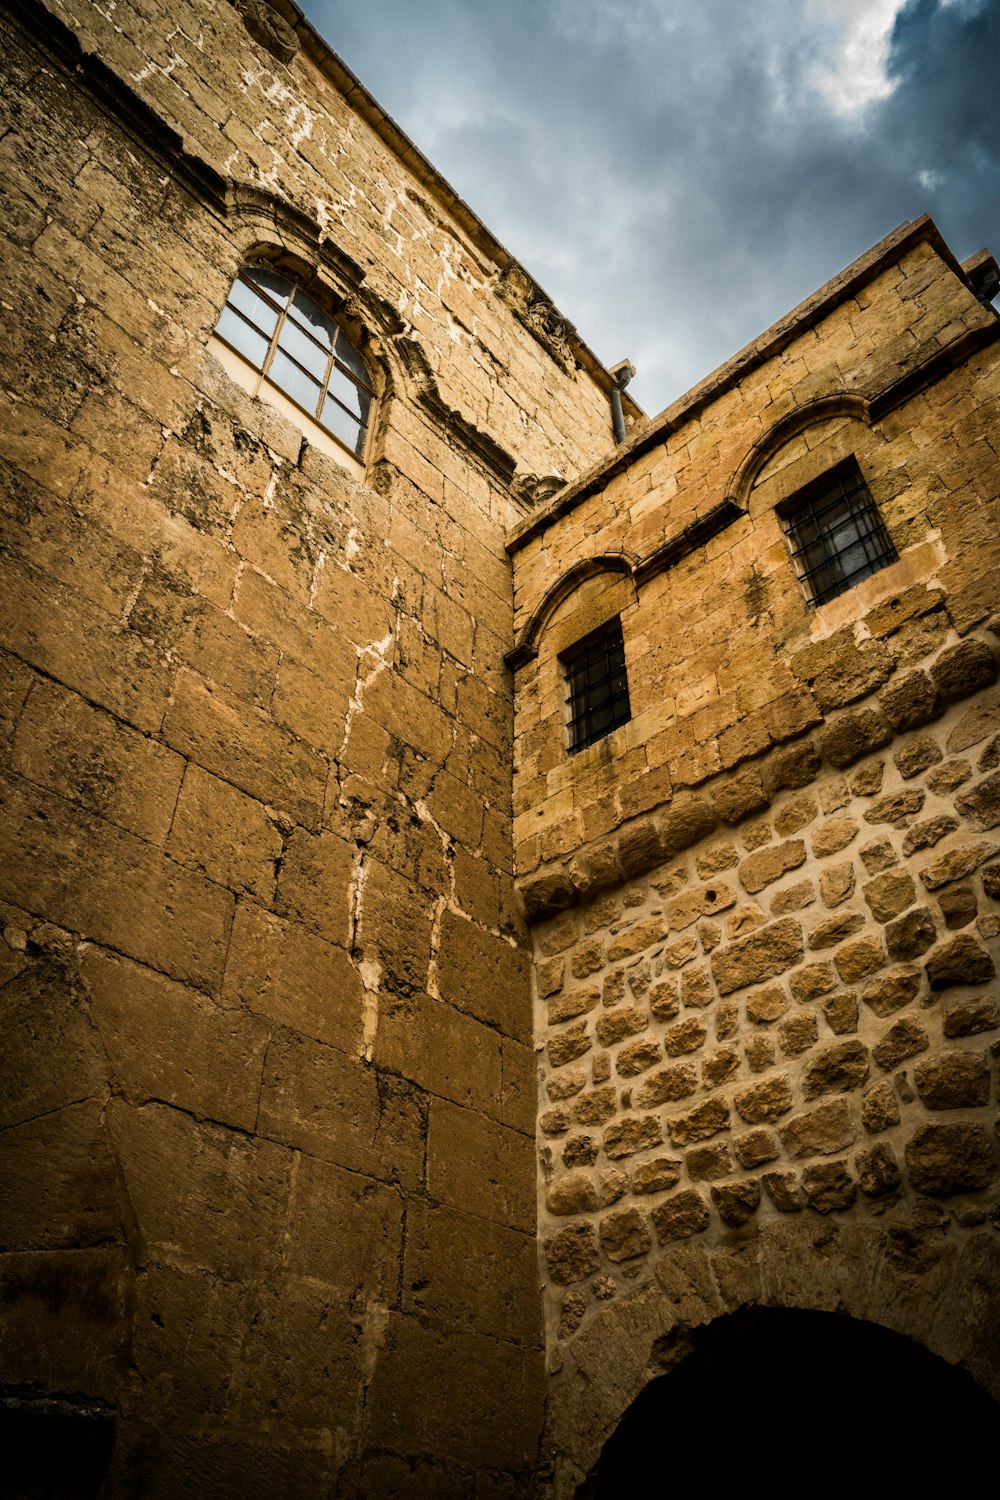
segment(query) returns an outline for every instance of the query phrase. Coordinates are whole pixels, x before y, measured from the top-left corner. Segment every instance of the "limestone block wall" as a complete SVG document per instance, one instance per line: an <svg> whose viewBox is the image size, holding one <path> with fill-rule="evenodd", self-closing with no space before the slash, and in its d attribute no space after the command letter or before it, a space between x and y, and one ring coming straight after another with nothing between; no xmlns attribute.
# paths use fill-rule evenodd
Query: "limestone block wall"
<svg viewBox="0 0 1000 1500"><path fill-rule="evenodd" d="M3 1080L0 1086L0 1393L53 1423L82 1410L117 1434L107 1496L519 1494L535 1461L542 1406L541 1334L534 1229L535 1086L527 957L513 888L510 831L510 570L503 543L518 460L543 473L600 452L608 407L593 377L556 359L496 290L500 270L462 224L336 88L313 39L284 64L243 23L266 6L177 5L20 7L2 20L3 329L0 604ZM379 383L380 406L364 485L305 442L299 429L231 383L206 344L240 261L260 248L286 253L344 306Z"/></svg>

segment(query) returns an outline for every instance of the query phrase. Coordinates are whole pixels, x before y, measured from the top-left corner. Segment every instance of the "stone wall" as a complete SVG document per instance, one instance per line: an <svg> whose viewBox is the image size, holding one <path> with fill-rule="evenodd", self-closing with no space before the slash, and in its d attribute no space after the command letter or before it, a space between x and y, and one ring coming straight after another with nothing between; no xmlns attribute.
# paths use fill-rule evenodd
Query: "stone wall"
<svg viewBox="0 0 1000 1500"><path fill-rule="evenodd" d="M531 474L578 470L612 443L603 374L528 318L536 291L311 33L281 61L264 5L23 6L3 19L4 371L0 475L4 532L0 610L3 1033L9 1045L0 1100L0 1164L5 1190L0 1266L0 1388L36 1416L114 1418L119 1433L107 1495L191 1496L519 1493L535 1462L543 1393L534 1209L535 1088L527 959L513 887L510 833L510 572L503 536ZM239 264L259 250L283 252L344 310L380 386L366 485L308 445L297 427L232 384L205 346Z"/></svg>
<svg viewBox="0 0 1000 1500"><path fill-rule="evenodd" d="M994 1338L1000 1315L1000 1168L996 1127L1000 1007L1000 691L997 687L998 587L997 325L926 222L901 230L512 535L518 612L515 817L518 872L533 928L537 1044L540 1052L539 1201L550 1378L549 1434L559 1496L573 1495L633 1398L690 1348L690 1330L746 1303L851 1311L922 1340L1000 1395ZM826 604L813 608L794 573L777 507L849 456L856 458L899 558ZM567 754L562 652L615 616L622 620L632 720L586 749Z"/></svg>

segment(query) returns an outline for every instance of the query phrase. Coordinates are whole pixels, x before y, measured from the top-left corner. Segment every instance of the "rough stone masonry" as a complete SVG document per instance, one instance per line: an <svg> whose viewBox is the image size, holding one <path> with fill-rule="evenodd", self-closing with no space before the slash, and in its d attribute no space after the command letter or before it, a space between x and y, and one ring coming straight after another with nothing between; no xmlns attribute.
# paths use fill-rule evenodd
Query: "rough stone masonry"
<svg viewBox="0 0 1000 1500"><path fill-rule="evenodd" d="M837 1310L902 1331L1000 1395L997 1094L1000 795L997 315L981 298L992 258L958 264L927 219L902 228L656 419L626 404L628 439L615 447L606 372L571 326L286 0L24 0L2 14L3 374L0 396L2 840L0 1379L13 1484L69 1490L121 1497L486 1497L575 1494L635 1396L685 1350L688 1332L749 1304ZM262 267L304 291L349 339L376 392L364 454L348 458L258 383L251 394L213 333L242 266ZM802 491L845 461L857 463L892 541L893 562L816 608L789 559L786 512ZM630 719L576 755L566 745L564 653L615 618L623 626Z"/></svg>

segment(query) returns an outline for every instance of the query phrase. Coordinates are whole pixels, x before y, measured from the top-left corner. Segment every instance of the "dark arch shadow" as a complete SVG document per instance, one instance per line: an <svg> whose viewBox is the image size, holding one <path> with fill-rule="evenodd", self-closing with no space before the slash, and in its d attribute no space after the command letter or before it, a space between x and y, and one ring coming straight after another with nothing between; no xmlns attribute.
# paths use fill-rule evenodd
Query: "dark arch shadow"
<svg viewBox="0 0 1000 1500"><path fill-rule="evenodd" d="M794 1309L752 1307L720 1319L691 1335L692 1351L672 1371L651 1381L629 1407L578 1495L578 1500L618 1500L641 1493L648 1498L678 1494L678 1486L700 1478L709 1487L769 1476L783 1486L809 1482L821 1494L854 1482L868 1492L875 1483L914 1485L920 1494L944 1472L965 1488L974 1481L995 1486L1000 1408L969 1374L898 1333L842 1315Z"/></svg>

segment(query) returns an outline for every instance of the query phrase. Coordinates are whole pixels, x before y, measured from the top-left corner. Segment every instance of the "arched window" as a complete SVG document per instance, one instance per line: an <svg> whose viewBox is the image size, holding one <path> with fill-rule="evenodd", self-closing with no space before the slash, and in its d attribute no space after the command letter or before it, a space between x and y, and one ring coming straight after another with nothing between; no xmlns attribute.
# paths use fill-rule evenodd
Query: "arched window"
<svg viewBox="0 0 1000 1500"><path fill-rule="evenodd" d="M342 328L297 282L267 266L245 265L237 275L214 332L229 358L216 349L229 371L251 394L269 400L317 442L316 428L335 443L319 441L318 445L343 461L344 450L356 460L346 466L359 472L375 395L368 368Z"/></svg>

